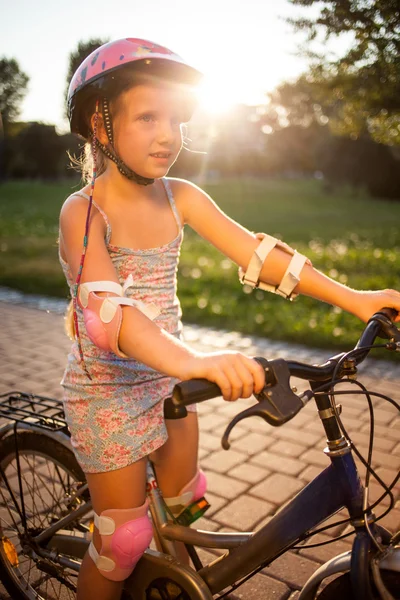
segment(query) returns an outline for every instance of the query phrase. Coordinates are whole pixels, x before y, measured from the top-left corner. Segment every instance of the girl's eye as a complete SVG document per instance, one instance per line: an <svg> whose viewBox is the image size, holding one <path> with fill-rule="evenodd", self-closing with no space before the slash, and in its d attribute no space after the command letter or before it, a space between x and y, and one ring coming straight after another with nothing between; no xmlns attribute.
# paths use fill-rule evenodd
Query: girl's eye
<svg viewBox="0 0 400 600"><path fill-rule="evenodd" d="M148 114L141 115L140 120L142 120L144 122L149 123L155 120L155 116L152 114L148 113Z"/></svg>

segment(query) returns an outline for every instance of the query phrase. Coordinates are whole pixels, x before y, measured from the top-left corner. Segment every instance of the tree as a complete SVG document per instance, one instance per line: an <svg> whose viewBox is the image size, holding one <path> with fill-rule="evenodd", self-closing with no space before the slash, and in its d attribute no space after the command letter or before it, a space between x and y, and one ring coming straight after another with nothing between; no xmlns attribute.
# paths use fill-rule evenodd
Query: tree
<svg viewBox="0 0 400 600"><path fill-rule="evenodd" d="M332 124L346 134L352 133L358 136L367 133L377 141L391 145L400 144L400 6L397 0L291 0L292 4L304 7L315 5L320 8L319 15L313 18L299 18L290 20L296 29L307 32L307 42L313 42L321 32L326 39L346 33L353 32L353 46L336 60L330 61L326 55L315 55L307 78L309 83L323 90L333 120Z"/></svg>
<svg viewBox="0 0 400 600"><path fill-rule="evenodd" d="M362 110L357 111L357 100L349 101L343 93L330 85L330 80L322 81L311 80L308 75L303 75L294 83L285 83L278 87L270 96L270 103L266 106L262 121L262 127L270 133L268 137L268 152L274 159L278 165L284 162L288 167L305 173L314 170L322 171L329 184L348 183L356 187L361 186L366 188L372 196L398 199L400 187L400 164L394 148L376 142L366 129L366 116Z"/></svg>
<svg viewBox="0 0 400 600"><path fill-rule="evenodd" d="M83 60L99 47L105 43L110 40L103 40L99 38L92 38L85 42L80 41L76 50L70 53L69 58L69 64L66 84L65 99L67 96L69 85L74 74Z"/></svg>
<svg viewBox="0 0 400 600"><path fill-rule="evenodd" d="M20 68L16 60L3 57L0 60L0 113L2 117L4 128L6 131L8 123L13 121L18 117L20 110L20 104L26 93L29 78Z"/></svg>

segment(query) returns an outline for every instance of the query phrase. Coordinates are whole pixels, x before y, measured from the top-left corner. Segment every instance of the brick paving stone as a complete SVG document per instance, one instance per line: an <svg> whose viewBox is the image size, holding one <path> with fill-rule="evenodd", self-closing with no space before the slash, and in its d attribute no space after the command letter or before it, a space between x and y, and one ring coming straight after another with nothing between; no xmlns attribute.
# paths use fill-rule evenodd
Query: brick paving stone
<svg viewBox="0 0 400 600"><path fill-rule="evenodd" d="M299 554L322 564L326 562L337 555L350 550L354 536L350 536L342 540L332 541L331 538L323 534L318 534L307 540L306 544L311 544L322 543L330 541L331 543L314 548L305 548L297 552L300 553Z"/></svg>
<svg viewBox="0 0 400 600"><path fill-rule="evenodd" d="M311 421L317 418L317 410L314 406L314 409L312 413L300 412L290 421L290 425L291 427L299 430L305 425Z"/></svg>
<svg viewBox="0 0 400 600"><path fill-rule="evenodd" d="M216 430L221 424L226 425L226 419L220 415L213 413L206 414L204 415L200 415L199 419L199 423L202 430L207 431L211 431L209 432L215 433Z"/></svg>
<svg viewBox="0 0 400 600"><path fill-rule="evenodd" d="M197 520L193 526L194 527L199 530L212 531L212 532L217 531L219 530L220 526L220 524L210 518L203 516Z"/></svg>
<svg viewBox="0 0 400 600"><path fill-rule="evenodd" d="M201 460L210 454L210 451L206 449L201 446L200 445L198 452L198 456L200 460Z"/></svg>
<svg viewBox="0 0 400 600"><path fill-rule="evenodd" d="M248 399L240 399L231 402L225 401L222 398L216 407L215 407L218 414L223 415L227 420L230 419L250 406L257 403L256 398L252 397Z"/></svg>
<svg viewBox="0 0 400 600"><path fill-rule="evenodd" d="M379 435L375 433L374 438L374 448L384 451L388 452L394 449L396 445L396 441L386 436ZM357 448L359 444L364 447L368 447L369 443L369 433L359 431L351 433L351 441L355 444Z"/></svg>
<svg viewBox="0 0 400 600"><path fill-rule="evenodd" d="M397 410L393 407L391 410L391 405L387 404L387 408L383 409L384 408L378 408L374 409L374 418L375 422L379 424L388 425L392 422L394 418L398 416Z"/></svg>
<svg viewBox="0 0 400 600"><path fill-rule="evenodd" d="M291 457L296 458L303 454L304 450L304 446L285 440L281 440L274 443L272 448L275 454L282 454L283 456L287 456Z"/></svg>
<svg viewBox="0 0 400 600"><path fill-rule="evenodd" d="M230 477L204 469L206 473L208 490L213 493L228 499L233 499L248 489L249 485L248 484Z"/></svg>
<svg viewBox="0 0 400 600"><path fill-rule="evenodd" d="M304 431L311 431L320 436L324 434L324 431L323 426L320 420L315 419L310 421L304 425Z"/></svg>
<svg viewBox="0 0 400 600"><path fill-rule="evenodd" d="M262 419L254 417L255 418L247 419L243 423L248 425L249 430L254 431L252 432L257 432L263 435L268 439L272 438L273 432L278 428L274 428Z"/></svg>
<svg viewBox="0 0 400 600"><path fill-rule="evenodd" d="M314 465L310 465L299 474L299 478L303 480L308 483L312 481L315 477L321 473L322 471L321 467L318 467Z"/></svg>
<svg viewBox="0 0 400 600"><path fill-rule="evenodd" d="M386 528L394 533L400 530L400 510L395 508L390 511L391 512L380 520L379 519L379 524ZM378 517L384 511L376 509L375 508L375 512Z"/></svg>
<svg viewBox="0 0 400 600"><path fill-rule="evenodd" d="M231 431L229 435L229 441L232 442L237 439L239 439L246 435L250 432L250 427L245 428L240 426L241 424L235 426ZM213 433L221 438L223 435L231 419L225 419L225 421L221 423L214 429Z"/></svg>
<svg viewBox="0 0 400 600"><path fill-rule="evenodd" d="M312 464L325 468L329 463L329 459L321 450L309 449L299 457L305 463Z"/></svg>
<svg viewBox="0 0 400 600"><path fill-rule="evenodd" d="M347 524L333 525L336 523L348 518L348 514L346 510L341 510L324 521L319 524L318 528L321 527L331 526L323 532L325 536L326 535L331 538L336 537L340 535L346 530Z"/></svg>
<svg viewBox="0 0 400 600"><path fill-rule="evenodd" d="M268 470L286 473L290 475L296 475L306 467L306 463L292 458L280 456L271 452L263 452L252 457L250 462L262 467L264 467Z"/></svg>
<svg viewBox="0 0 400 600"><path fill-rule="evenodd" d="M379 499L384 492L384 489L379 485L373 482L370 482L369 487L369 500L370 504L372 504ZM389 505L390 501L388 494L380 501L380 505L385 507ZM395 490L394 496L395 501L399 495Z"/></svg>
<svg viewBox="0 0 400 600"><path fill-rule="evenodd" d="M261 483L251 489L250 491L252 495L258 496L272 503L280 505L293 496L301 489L303 488L303 483L296 478L278 473L274 473Z"/></svg>
<svg viewBox="0 0 400 600"><path fill-rule="evenodd" d="M373 463L376 467L378 465L382 467L386 467L390 468L391 467L396 469L400 469L400 455L392 452L388 453L376 450L373 450Z"/></svg>
<svg viewBox="0 0 400 600"><path fill-rule="evenodd" d="M380 435L378 436L383 437L393 439L400 442L400 428L398 423L399 419L395 419L394 427L390 426L384 426L375 424L374 428L376 435ZM365 424L361 429L362 432L369 432L369 424Z"/></svg>
<svg viewBox="0 0 400 600"><path fill-rule="evenodd" d="M319 563L311 560L303 556L298 555L293 552L288 552L278 558L269 566L262 570L262 572L283 582L294 588L299 589L305 584L310 577L320 565Z"/></svg>
<svg viewBox="0 0 400 600"><path fill-rule="evenodd" d="M226 500L226 499L211 493L212 492L207 492L206 494L206 498L210 505L211 505L209 509L208 509L206 513L206 517L209 518L211 517L224 506L227 504L228 500Z"/></svg>
<svg viewBox="0 0 400 600"><path fill-rule="evenodd" d="M395 469L383 468L379 468L376 470L378 477L379 475L384 482L384 483L389 484L393 481L398 474L398 471L394 470ZM394 487L394 489L400 496L400 480L398 480Z"/></svg>
<svg viewBox="0 0 400 600"><path fill-rule="evenodd" d="M272 514L270 515L268 515L261 520L261 521L257 523L256 530L258 530L265 526L271 519L274 515ZM274 513L276 512L275 510Z"/></svg>
<svg viewBox="0 0 400 600"><path fill-rule="evenodd" d="M205 448L208 450L220 450L221 448L221 441L220 437L211 434L211 433L203 431L200 431L200 437L199 442L201 447Z"/></svg>
<svg viewBox="0 0 400 600"><path fill-rule="evenodd" d="M246 434L232 443L232 448L237 451L242 452L250 456L259 453L269 447L273 442L273 440L267 438L267 437L255 432L251 432Z"/></svg>
<svg viewBox="0 0 400 600"><path fill-rule="evenodd" d="M341 419L345 428L351 436L352 433L359 431L362 426L364 422L369 421L369 414L367 410L365 413L356 419L355 418L351 418L345 413L341 415Z"/></svg>
<svg viewBox="0 0 400 600"><path fill-rule="evenodd" d="M322 440L322 435L315 434L311 432L307 431L303 429L292 429L286 425L281 427L273 429L273 437L290 441L300 445L308 447L313 446L317 444ZM322 425L321 427L321 433L322 431ZM292 425L292 422L289 424Z"/></svg>
<svg viewBox="0 0 400 600"><path fill-rule="evenodd" d="M255 524L267 515L273 510L273 505L266 501L247 495L242 495L231 501L223 508L213 515L213 519L228 527L233 527L242 531L250 531L254 530Z"/></svg>
<svg viewBox="0 0 400 600"><path fill-rule="evenodd" d="M220 450L216 451L208 456L203 462L203 467L213 470L220 473L228 473L230 470L232 468L239 464L243 463L245 459L243 453L236 452L236 451L232 449L228 452L224 450Z"/></svg>
<svg viewBox="0 0 400 600"><path fill-rule="evenodd" d="M230 475L236 478L247 482L252 484L257 483L265 479L270 473L269 471L256 466L249 463L245 463L237 466L230 471Z"/></svg>
<svg viewBox="0 0 400 600"><path fill-rule="evenodd" d="M242 600L286 600L290 593L289 587L285 584L261 573L256 575L239 587L234 593L235 597Z"/></svg>

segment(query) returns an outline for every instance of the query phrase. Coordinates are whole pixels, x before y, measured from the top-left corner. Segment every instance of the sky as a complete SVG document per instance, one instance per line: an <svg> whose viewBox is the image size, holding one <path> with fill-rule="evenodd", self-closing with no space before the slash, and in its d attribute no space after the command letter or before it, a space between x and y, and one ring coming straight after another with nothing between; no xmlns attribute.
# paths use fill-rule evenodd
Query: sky
<svg viewBox="0 0 400 600"><path fill-rule="evenodd" d="M222 110L232 102L259 103L266 92L275 88L281 81L294 79L307 68L306 60L298 54L298 46L302 39L302 34L294 34L292 27L284 21L286 17L304 14L304 10L293 6L286 0L147 0L142 2L138 0L38 0L0 0L0 57L15 58L21 68L29 77L28 91L21 107L20 119L24 121L39 121L56 124L59 131L67 130L64 112L66 81L69 54L77 48L78 43L94 37L113 40L125 37L138 37L164 45L181 56L205 74L203 99L207 106Z"/></svg>

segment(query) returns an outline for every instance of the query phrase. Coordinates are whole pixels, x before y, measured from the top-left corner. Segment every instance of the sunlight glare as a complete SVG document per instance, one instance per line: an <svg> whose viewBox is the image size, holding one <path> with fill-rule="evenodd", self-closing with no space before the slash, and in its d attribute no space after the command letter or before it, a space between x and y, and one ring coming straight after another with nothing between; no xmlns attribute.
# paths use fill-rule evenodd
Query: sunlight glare
<svg viewBox="0 0 400 600"><path fill-rule="evenodd" d="M198 94L200 107L210 114L220 114L228 111L238 104L243 102L242 93L242 89L238 86L232 85L226 85L226 81L222 81L216 77L206 77L203 81L198 90Z"/></svg>

